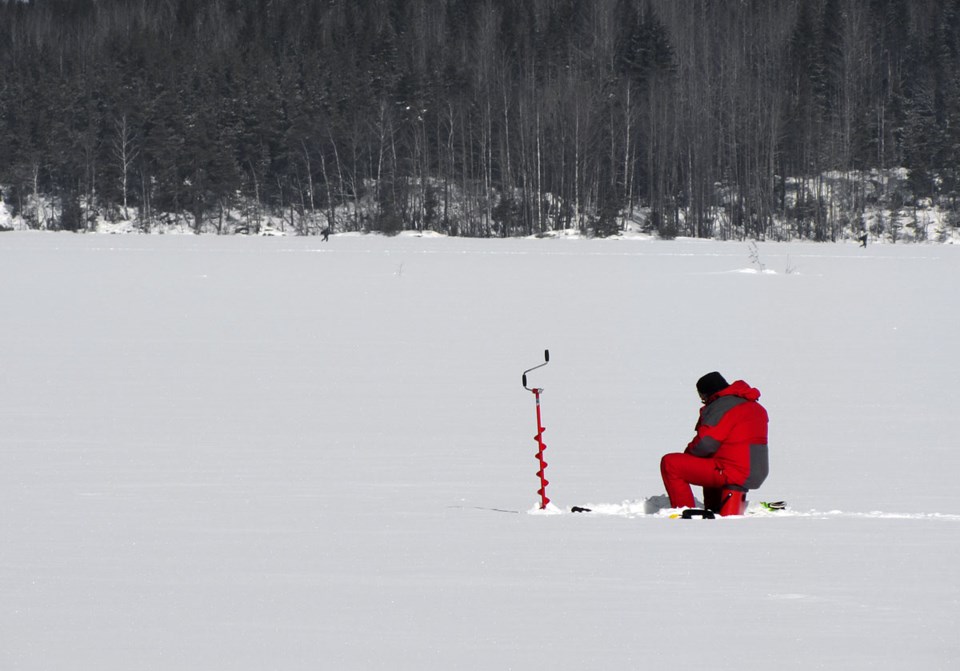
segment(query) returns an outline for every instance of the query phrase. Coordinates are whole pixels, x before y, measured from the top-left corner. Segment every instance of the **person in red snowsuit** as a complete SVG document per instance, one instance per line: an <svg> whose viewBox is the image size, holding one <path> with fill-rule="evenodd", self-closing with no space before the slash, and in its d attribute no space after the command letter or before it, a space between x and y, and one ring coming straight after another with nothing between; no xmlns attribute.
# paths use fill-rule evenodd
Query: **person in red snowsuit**
<svg viewBox="0 0 960 671"><path fill-rule="evenodd" d="M729 384L719 372L711 372L698 380L697 389L703 404L696 427L696 435L683 452L667 454L661 459L661 473L672 508L691 508L695 506L691 485L704 487L704 502L707 507L719 503L722 490L728 488L743 491L758 488L768 475L768 416L766 410L757 402L761 393L742 380Z"/></svg>

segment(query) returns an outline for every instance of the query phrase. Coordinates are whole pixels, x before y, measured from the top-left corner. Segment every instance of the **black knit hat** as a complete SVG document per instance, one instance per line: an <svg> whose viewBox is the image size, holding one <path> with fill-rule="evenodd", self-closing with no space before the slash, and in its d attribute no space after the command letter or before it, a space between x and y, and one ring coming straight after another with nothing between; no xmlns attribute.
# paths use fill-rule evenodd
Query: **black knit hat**
<svg viewBox="0 0 960 671"><path fill-rule="evenodd" d="M706 399L721 391L729 386L728 382L725 379L719 372L714 371L702 376L697 382L696 387L698 392L702 398Z"/></svg>

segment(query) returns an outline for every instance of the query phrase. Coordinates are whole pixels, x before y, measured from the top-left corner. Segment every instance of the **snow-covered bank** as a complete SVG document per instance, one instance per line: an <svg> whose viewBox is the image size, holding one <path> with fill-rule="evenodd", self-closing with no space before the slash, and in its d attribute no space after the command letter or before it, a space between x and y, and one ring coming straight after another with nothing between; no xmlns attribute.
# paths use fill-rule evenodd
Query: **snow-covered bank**
<svg viewBox="0 0 960 671"><path fill-rule="evenodd" d="M368 197L361 202L344 204L329 211L296 212L264 208L259 202L242 199L232 207L206 217L198 225L193 216L183 212L153 212L147 217L137 208L84 207L84 231L103 234L205 235L257 235L271 237L317 236L327 230L338 235L359 235L370 228L379 217L376 202ZM896 168L866 176L855 173L827 173L823 178L828 190L832 216L842 213L843 223L836 222L820 232L821 238L842 242L858 241L865 232L870 244L960 243L957 214L951 206L920 198L909 204L900 196L895 207L879 194L891 185L907 180L906 169ZM0 231L59 230L63 206L55 198L30 196L18 208L3 200L4 187L0 184ZM617 224L607 235L612 239L646 240L658 237L648 207L638 207L621 211ZM761 237L780 242L816 238L811 221L801 227L791 216L781 215L774 218ZM569 222L570 228L554 228L558 222L551 217L529 237L583 239L594 238L597 231L586 214L580 223ZM757 237L756 233L745 234L744 229L732 226L723 208L717 206L698 234L720 240ZM449 231L479 231L475 221L464 221L455 216L450 228L398 231L399 236L446 237ZM855 206L850 200L851 191L860 192L866 183L871 183L869 204ZM490 236L499 237L499 225L488 228L482 227ZM793 180L792 190L803 190L802 181ZM519 235L520 227L511 227L511 238ZM685 222L685 213L679 212L678 221ZM681 230L692 231L692 226L681 226ZM463 205L455 205L453 210L461 210ZM790 200L795 204L796 192Z"/></svg>
<svg viewBox="0 0 960 671"><path fill-rule="evenodd" d="M169 236L77 236L15 233L0 235L0 351L5 352L0 402L0 669L80 669L627 669L651 667L735 669L953 669L960 661L960 587L954 578L960 498L953 477L960 460L952 433L957 372L950 344L959 327L960 249L954 246L757 245L758 259L771 273L755 272L748 244L695 241L477 240L403 237L265 238ZM543 348L551 350L551 365L539 370L550 497L564 511L574 504L632 502L662 494L657 460L688 441L699 405L693 382L713 368L757 386L771 415L772 476L752 500L787 499L794 515L688 523L655 515L529 515L537 491L534 400L520 385L520 372L542 360Z"/></svg>

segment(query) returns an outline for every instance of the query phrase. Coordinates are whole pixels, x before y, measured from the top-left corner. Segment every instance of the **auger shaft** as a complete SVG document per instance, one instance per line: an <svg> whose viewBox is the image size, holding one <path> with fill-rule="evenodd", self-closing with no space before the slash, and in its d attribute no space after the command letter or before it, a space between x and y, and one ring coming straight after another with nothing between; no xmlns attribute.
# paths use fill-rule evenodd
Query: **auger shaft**
<svg viewBox="0 0 960 671"><path fill-rule="evenodd" d="M540 508L545 509L550 501L546 494L546 488L549 483L545 477L545 470L548 464L544 461L544 452L546 446L542 438L545 429L542 425L541 416L540 395L541 389L534 389L533 392L535 396L536 402L537 435L533 438L537 441L538 447L538 451L536 455L540 468L536 474L539 478L541 486L537 493L540 495Z"/></svg>

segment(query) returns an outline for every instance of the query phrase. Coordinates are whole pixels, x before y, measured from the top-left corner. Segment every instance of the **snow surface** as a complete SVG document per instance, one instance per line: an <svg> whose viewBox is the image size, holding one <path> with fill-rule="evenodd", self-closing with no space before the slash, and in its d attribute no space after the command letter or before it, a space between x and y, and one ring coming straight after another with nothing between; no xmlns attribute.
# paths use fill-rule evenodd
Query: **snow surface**
<svg viewBox="0 0 960 671"><path fill-rule="evenodd" d="M960 669L960 505L957 438L960 247L758 244L763 273L752 267L747 244L699 241L479 240L401 237L268 238L80 235L17 232L0 234L0 670L630 669ZM790 512L707 521L677 521L649 506L662 498L658 459L688 442L699 405L693 382L714 368L758 387L771 417L771 475L753 501L787 499ZM521 371L541 362L546 347L552 362L529 376L542 392L551 515L537 512L534 398L520 384ZM571 505L596 505L597 514L570 514Z"/></svg>

